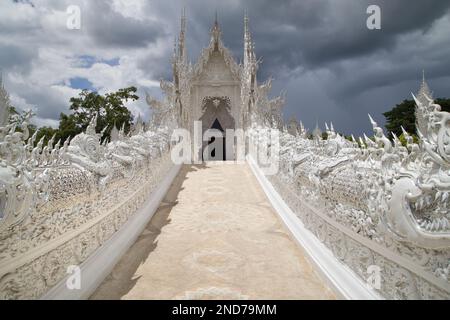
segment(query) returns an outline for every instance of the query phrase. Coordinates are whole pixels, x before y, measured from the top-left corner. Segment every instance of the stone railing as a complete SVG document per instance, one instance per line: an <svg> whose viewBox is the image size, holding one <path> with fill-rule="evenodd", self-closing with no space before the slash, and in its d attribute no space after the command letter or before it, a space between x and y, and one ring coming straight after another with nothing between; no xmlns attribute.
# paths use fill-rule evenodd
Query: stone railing
<svg viewBox="0 0 450 320"><path fill-rule="evenodd" d="M68 266L81 264L114 235L144 203L172 166L170 159L170 133L168 129L140 132L131 136L125 136L121 130L110 143L100 144L101 135L95 132L96 119L92 120L87 130L62 146L51 139L45 147L41 139L34 148L35 136L28 138L28 120L32 114L26 114L25 118L0 129L1 152L0 179L0 299L31 299L41 297L66 277Z"/></svg>
<svg viewBox="0 0 450 320"><path fill-rule="evenodd" d="M284 201L303 223L341 262L349 267L365 282L371 266L376 266L380 272L381 282L376 292L387 299L450 299L450 293L450 137L450 114L442 111L430 98L423 102L416 99L418 119L419 137L419 143L415 144L411 136L404 132L407 143L404 147L395 135L392 143L384 134L382 129L370 118L374 131L374 139L364 138L350 141L335 133L333 128L328 129L328 139L307 139L305 131L294 135L285 131L280 134L280 169L278 174L266 177ZM267 145L266 135L261 133L262 128L252 128L250 132L250 145Z"/></svg>

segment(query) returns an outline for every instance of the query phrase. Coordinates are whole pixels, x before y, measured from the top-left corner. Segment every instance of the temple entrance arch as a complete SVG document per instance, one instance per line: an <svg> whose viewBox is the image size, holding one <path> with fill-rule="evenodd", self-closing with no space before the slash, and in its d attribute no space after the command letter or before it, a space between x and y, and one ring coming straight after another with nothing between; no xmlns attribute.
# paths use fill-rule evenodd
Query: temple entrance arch
<svg viewBox="0 0 450 320"><path fill-rule="evenodd" d="M231 114L231 108L230 99L226 96L222 96L208 97L210 96L203 98L202 105L203 114L199 119L202 123L202 135L205 135L206 131L211 129L220 131L222 133L223 137L212 138L203 142L202 155L206 147L214 142L214 146L218 146L219 150L209 150L209 155L206 159L202 157L204 161L215 160L221 161L228 160L234 160L235 155L233 143L233 150L226 150L226 130L229 129L235 130L235 121Z"/></svg>

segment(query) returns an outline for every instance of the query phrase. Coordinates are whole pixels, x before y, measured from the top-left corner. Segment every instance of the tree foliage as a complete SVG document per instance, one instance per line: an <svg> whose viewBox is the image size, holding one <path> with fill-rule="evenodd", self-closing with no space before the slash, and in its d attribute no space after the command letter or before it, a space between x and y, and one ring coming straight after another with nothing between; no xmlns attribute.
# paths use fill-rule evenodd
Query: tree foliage
<svg viewBox="0 0 450 320"><path fill-rule="evenodd" d="M412 134L416 134L415 102L412 100L405 100L397 105L391 110L383 113L386 119L386 123L385 127L389 133L394 132L399 138L402 134L401 126L409 133ZM434 103L441 105L443 111L450 112L450 99L436 99Z"/></svg>
<svg viewBox="0 0 450 320"><path fill-rule="evenodd" d="M72 97L70 100L72 113L67 115L63 113L60 114L59 128L55 129L50 127L41 127L37 135L36 143L45 135L45 143L55 134L55 143L60 139L62 144L67 138L72 138L85 130L94 116L97 116L97 122L96 131L100 132L106 128L103 139L110 139L110 131L115 124L118 128L125 127L125 133L128 133L133 122L133 117L131 113L125 105L125 102L138 100L139 98L136 94L137 88L132 86L127 88L120 89L116 92L100 95L99 93L87 90L83 90L78 97Z"/></svg>

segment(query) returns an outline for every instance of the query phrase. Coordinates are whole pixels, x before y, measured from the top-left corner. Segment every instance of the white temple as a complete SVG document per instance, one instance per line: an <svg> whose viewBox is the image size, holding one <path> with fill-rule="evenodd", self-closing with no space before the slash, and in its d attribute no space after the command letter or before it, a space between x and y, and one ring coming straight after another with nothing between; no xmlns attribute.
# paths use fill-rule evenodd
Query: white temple
<svg viewBox="0 0 450 320"><path fill-rule="evenodd" d="M5 122L6 91L0 87L0 299L84 299L99 296L99 290L119 297L199 299L217 297L232 299L263 298L450 299L450 115L434 102L424 78L415 100L419 143L405 130L405 145L396 137L391 141L369 115L374 134L349 141L336 132L332 124L326 126L327 140L315 129L313 139L309 138L303 125L292 119L285 125L280 112L285 98L268 99L271 81L259 84L256 77L258 66L247 17L244 18L244 62L238 65L222 42L217 18L211 30L211 40L195 65L188 64L185 44L186 16L182 13L180 34L173 57L173 80L160 82L166 98L160 102L147 95L147 101L153 109L153 120L145 127L140 120L131 136L115 128L110 142L101 142L94 117L86 131L61 144L51 140L46 144L29 135L28 124L31 112ZM198 166L174 163L172 152L179 144L172 134L181 127L193 133L197 120L202 120L202 133L209 129L242 129L248 138L244 164L204 163ZM269 154L277 154L272 163L278 170L268 174L260 160ZM130 262L133 250L146 253ZM276 141L267 135L267 131L276 131ZM234 154L226 153L222 159L234 160ZM80 270L79 287L73 272ZM162 223L157 231L150 221ZM303 296L306 287L314 291ZM169 191L179 185L178 193ZM122 274L127 283L119 282Z"/></svg>
<svg viewBox="0 0 450 320"><path fill-rule="evenodd" d="M186 17L184 11L181 18L181 28L177 43L175 45L172 61L173 71L173 82L161 81L161 88L166 96L166 101L160 102L147 95L147 101L154 111L154 120L157 126L163 123L178 127L187 128L194 136L194 121L202 121L202 134L207 130L213 128L223 131L230 129L248 129L254 123L271 125L275 124L281 125L282 121L281 108L284 103L284 97L278 97L270 100L267 95L271 87L271 80L259 85L257 79L258 61L256 57L249 27L249 20L246 14L244 21L244 44L243 65L237 64L231 53L224 45L221 39L221 30L217 19L217 15L210 32L210 41L208 46L204 48L197 62L192 66L187 59L185 39L186 27ZM227 160L234 160L234 155L228 153ZM162 107L170 105L170 111Z"/></svg>

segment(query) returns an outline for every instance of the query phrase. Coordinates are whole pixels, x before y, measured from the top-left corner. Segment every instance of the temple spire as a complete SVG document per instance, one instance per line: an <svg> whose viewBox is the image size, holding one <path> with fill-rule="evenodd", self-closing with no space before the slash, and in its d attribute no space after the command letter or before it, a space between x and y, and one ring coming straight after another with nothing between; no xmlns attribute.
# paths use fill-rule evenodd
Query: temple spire
<svg viewBox="0 0 450 320"><path fill-rule="evenodd" d="M244 40L246 44L249 40L250 42L251 37L249 29L249 20L247 10L245 10L244 15Z"/></svg>
<svg viewBox="0 0 450 320"><path fill-rule="evenodd" d="M186 56L185 48L185 44L186 24L186 9L184 8L183 7L181 15L180 28L180 33L178 43L178 57L180 61L181 61L185 60Z"/></svg>
<svg viewBox="0 0 450 320"><path fill-rule="evenodd" d="M432 99L432 93L426 81L425 74L425 70L423 70L423 74L422 81L419 91L417 94L417 98L424 104L428 103L427 102L427 97Z"/></svg>
<svg viewBox="0 0 450 320"><path fill-rule="evenodd" d="M416 96L417 99L420 103L420 105L416 105L415 111L416 123L416 128L418 132L424 134L428 131L428 127L427 112L426 107L430 101L427 99L433 99L432 93L426 81L425 75L425 71L423 69L423 73L422 82L420 88Z"/></svg>
<svg viewBox="0 0 450 320"><path fill-rule="evenodd" d="M221 34L220 25L219 27L218 19L217 10L215 13L215 19L213 27L211 30L211 40L213 41L214 45L214 50L218 50L219 46L219 42Z"/></svg>
<svg viewBox="0 0 450 320"><path fill-rule="evenodd" d="M244 18L244 65L245 65L249 64L252 58L253 54L253 47L251 39L251 34L249 28L249 20L248 15L246 10L245 9Z"/></svg>
<svg viewBox="0 0 450 320"><path fill-rule="evenodd" d="M5 88L4 87L1 69L0 72L0 126L3 126L7 124L9 116L10 103L9 102L9 96Z"/></svg>
<svg viewBox="0 0 450 320"><path fill-rule="evenodd" d="M178 64L178 58L177 51L178 45L177 38L175 35L174 40L173 55L172 60L172 64L173 80L176 85L177 82Z"/></svg>
<svg viewBox="0 0 450 320"><path fill-rule="evenodd" d="M247 11L245 11L244 16L244 44L246 47L250 39L249 24L249 20L248 16Z"/></svg>
<svg viewBox="0 0 450 320"><path fill-rule="evenodd" d="M176 61L177 55L177 38L175 35L174 39L173 50L173 61Z"/></svg>

